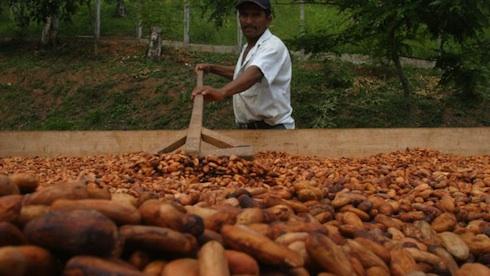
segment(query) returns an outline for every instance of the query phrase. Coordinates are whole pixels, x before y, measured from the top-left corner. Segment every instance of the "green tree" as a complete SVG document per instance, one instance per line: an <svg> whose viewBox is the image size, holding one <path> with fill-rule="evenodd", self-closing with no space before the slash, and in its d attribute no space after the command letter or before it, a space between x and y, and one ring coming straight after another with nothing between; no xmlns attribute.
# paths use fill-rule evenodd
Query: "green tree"
<svg viewBox="0 0 490 276"><path fill-rule="evenodd" d="M9 7L15 23L17 29L16 32L19 37L23 37L26 34L28 26L29 26L31 21L30 12L30 7L26 5L26 2L22 2L18 1L20 2L12 2Z"/></svg>
<svg viewBox="0 0 490 276"><path fill-rule="evenodd" d="M441 83L454 86L459 95L474 99L481 95L485 94L490 95L490 89L487 87L490 79L490 36L487 34L490 29L490 6L487 0L475 0L471 1L459 0L439 0L430 2L420 14L422 20L433 37L440 40L436 66L443 71Z"/></svg>
<svg viewBox="0 0 490 276"><path fill-rule="evenodd" d="M79 6L89 0L9 0L9 6L17 9L20 16L16 16L17 24L25 27L26 22L34 21L43 24L43 31L41 39L41 42L46 45L51 45L56 43L59 20L66 21L70 21L72 16L77 10Z"/></svg>
<svg viewBox="0 0 490 276"><path fill-rule="evenodd" d="M164 35L172 32L174 27L179 23L174 20L181 20L181 18L176 19L172 14L178 13L182 13L183 9L183 1L165 0L136 0L132 1L128 1L126 6L134 8L136 14L130 17L135 20L135 24L142 28L149 29L153 26L160 26Z"/></svg>
<svg viewBox="0 0 490 276"><path fill-rule="evenodd" d="M384 57L390 60L394 65L398 76L408 105L411 92L411 87L409 82L401 65L400 57L408 55L412 52L408 42L416 38L421 26L417 21L417 13L419 12L417 3L422 1L413 1L395 0L391 1L361 0L354 0L340 1L335 1L342 12L350 14L351 18L350 26L340 35L340 42L356 43L368 41L373 45L372 53L377 56Z"/></svg>
<svg viewBox="0 0 490 276"><path fill-rule="evenodd" d="M227 16L235 12L234 3L235 5L236 0L202 0L197 3L199 3L204 14L209 12L209 20L215 23L216 26L222 26L226 17Z"/></svg>
<svg viewBox="0 0 490 276"><path fill-rule="evenodd" d="M115 8L113 16L116 17L126 17L127 15L128 10L127 9L127 2L131 2L128 0L129 1L121 0L106 0L106 3L110 4L115 6Z"/></svg>
<svg viewBox="0 0 490 276"><path fill-rule="evenodd" d="M437 61L437 65L442 71L442 84L453 84L461 94L474 97L484 86L488 82L490 61L488 56L489 40L485 34L490 29L489 22L490 14L488 0L434 0L430 1L412 0L394 0L390 1L368 0L331 0L327 1L309 1L324 4L334 5L339 8L341 13L350 18L347 28L340 33L329 33L327 29L324 33L307 34L299 39L308 51L319 51L330 50L335 46L346 44L358 44L371 45L370 55L387 58L394 64L408 105L411 92L410 83L405 74L400 62L400 56L410 56L413 49L410 42L429 39L440 42L438 49L433 49L433 59Z"/></svg>
<svg viewBox="0 0 490 276"><path fill-rule="evenodd" d="M490 96L490 90L488 86L490 78L490 39L485 39L480 41L471 39L459 43L449 49L444 49L441 54L436 63L437 67L443 70L441 84L454 87L458 95L467 98L471 100L479 98L481 96Z"/></svg>

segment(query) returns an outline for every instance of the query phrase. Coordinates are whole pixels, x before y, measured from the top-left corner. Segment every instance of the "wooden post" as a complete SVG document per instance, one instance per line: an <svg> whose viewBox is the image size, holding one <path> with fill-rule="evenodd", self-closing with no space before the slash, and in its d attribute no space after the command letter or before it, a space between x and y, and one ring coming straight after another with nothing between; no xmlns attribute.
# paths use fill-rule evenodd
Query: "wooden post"
<svg viewBox="0 0 490 276"><path fill-rule="evenodd" d="M143 15L142 17L143 9L143 4L142 2L138 0L135 4L136 22L136 34L138 39L141 39L143 34Z"/></svg>
<svg viewBox="0 0 490 276"><path fill-rule="evenodd" d="M100 37L100 25L101 7L101 0L96 0L96 5L95 24L94 36L97 41Z"/></svg>
<svg viewBox="0 0 490 276"><path fill-rule="evenodd" d="M184 42L184 47L187 48L189 47L190 39L190 34L189 36L190 30L190 7L189 0L185 0L184 3L184 39L183 44Z"/></svg>
<svg viewBox="0 0 490 276"><path fill-rule="evenodd" d="M236 51L239 55L241 53L243 42L243 34L241 28L239 17L239 13L240 12L236 11L236 32L237 30L236 36L237 40Z"/></svg>
<svg viewBox="0 0 490 276"><path fill-rule="evenodd" d="M304 34L305 30L305 4L304 0L301 0L300 3L300 21L299 25L300 34Z"/></svg>
<svg viewBox="0 0 490 276"><path fill-rule="evenodd" d="M162 40L161 35L161 28L156 26L151 27L151 32L149 42L149 46L147 54L147 57L158 59L161 55Z"/></svg>

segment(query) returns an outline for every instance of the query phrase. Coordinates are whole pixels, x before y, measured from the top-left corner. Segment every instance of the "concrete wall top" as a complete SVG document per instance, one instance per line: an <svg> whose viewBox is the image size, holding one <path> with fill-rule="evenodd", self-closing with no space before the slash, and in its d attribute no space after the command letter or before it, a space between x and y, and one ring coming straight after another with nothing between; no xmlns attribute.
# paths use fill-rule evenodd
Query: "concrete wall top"
<svg viewBox="0 0 490 276"><path fill-rule="evenodd" d="M490 127L481 128L414 128L392 129L309 129L287 130L218 130L217 132L250 144L254 147L255 152L268 151L279 151L297 155L306 155L326 157L358 157L411 148L427 148L460 155L490 155ZM151 131L50 131L44 132L36 131L0 132L0 156L55 156L59 155L80 156L102 154L117 154L142 151L155 152L161 149L181 136L185 134L185 130L174 131L170 130L153 130Z"/></svg>

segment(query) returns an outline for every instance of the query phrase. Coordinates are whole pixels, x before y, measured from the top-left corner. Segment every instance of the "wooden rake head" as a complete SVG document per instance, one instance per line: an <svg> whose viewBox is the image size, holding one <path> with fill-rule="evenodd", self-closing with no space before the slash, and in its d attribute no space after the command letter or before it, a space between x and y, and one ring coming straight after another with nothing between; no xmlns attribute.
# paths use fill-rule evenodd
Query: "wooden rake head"
<svg viewBox="0 0 490 276"><path fill-rule="evenodd" d="M168 153L176 150L183 146L183 151L188 155L202 157L209 155L220 156L226 156L235 155L247 159L253 159L253 150L252 146L222 135L218 133L203 127L202 123L204 100L202 95L197 95L194 99L190 123L189 124L186 135L184 135L161 150L157 153ZM197 71L197 87L203 86L203 71ZM202 147L203 141L215 147L214 148L206 149Z"/></svg>

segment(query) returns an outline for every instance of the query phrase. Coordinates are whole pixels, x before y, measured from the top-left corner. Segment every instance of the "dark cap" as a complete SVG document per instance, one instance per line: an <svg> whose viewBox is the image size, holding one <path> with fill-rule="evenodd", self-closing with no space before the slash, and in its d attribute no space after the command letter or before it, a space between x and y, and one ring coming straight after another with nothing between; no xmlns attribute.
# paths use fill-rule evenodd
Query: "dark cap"
<svg viewBox="0 0 490 276"><path fill-rule="evenodd" d="M235 8L238 8L241 4L246 3L248 2L253 3L257 5L263 9L269 11L271 11L271 5L269 0L238 0L235 5Z"/></svg>

